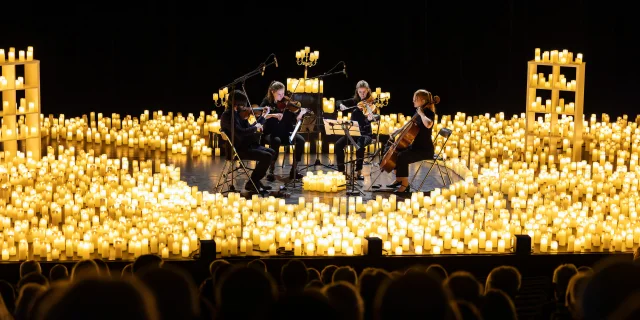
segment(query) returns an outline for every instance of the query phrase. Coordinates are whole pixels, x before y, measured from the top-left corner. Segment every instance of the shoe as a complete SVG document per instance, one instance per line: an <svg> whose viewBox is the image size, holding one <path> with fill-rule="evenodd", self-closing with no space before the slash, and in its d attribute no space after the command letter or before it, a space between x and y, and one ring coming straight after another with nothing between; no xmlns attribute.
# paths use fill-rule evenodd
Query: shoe
<svg viewBox="0 0 640 320"><path fill-rule="evenodd" d="M272 188L271 186L267 186L262 183L263 182L258 182L259 186L258 187L263 189L264 190L271 190Z"/></svg>
<svg viewBox="0 0 640 320"><path fill-rule="evenodd" d="M266 178L268 180L266 181L273 182L275 181L275 175L271 173L269 174L268 174Z"/></svg>
<svg viewBox="0 0 640 320"><path fill-rule="evenodd" d="M405 189L402 191L395 190L394 193L394 194L403 195L411 194L410 186L405 186Z"/></svg>
<svg viewBox="0 0 640 320"><path fill-rule="evenodd" d="M400 186L403 184L399 181L395 181L394 183L387 185L385 185L389 188L395 188Z"/></svg>
<svg viewBox="0 0 640 320"><path fill-rule="evenodd" d="M359 169L356 173L356 179L361 181L364 180L364 176L362 174L360 170Z"/></svg>
<svg viewBox="0 0 640 320"><path fill-rule="evenodd" d="M255 188L259 186L254 186L254 183L253 185L250 181L246 183L244 188L249 192L254 193L260 193L260 190L259 190Z"/></svg>

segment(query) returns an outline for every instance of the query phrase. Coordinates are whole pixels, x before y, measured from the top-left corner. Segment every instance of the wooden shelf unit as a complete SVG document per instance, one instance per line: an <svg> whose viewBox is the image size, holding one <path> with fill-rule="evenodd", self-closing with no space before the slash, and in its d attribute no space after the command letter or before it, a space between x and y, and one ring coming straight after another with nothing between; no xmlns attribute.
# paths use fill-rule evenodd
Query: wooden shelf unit
<svg viewBox="0 0 640 320"><path fill-rule="evenodd" d="M4 160L10 160L17 156L18 148L18 144L24 144L25 156L38 160L41 158L41 141L40 118L41 108L40 85L40 60L18 61L17 56L15 62L0 62L0 68L3 76L7 81L7 85L3 87L0 86L0 90L2 97L2 110L0 117L2 124L0 135L0 140L2 147L0 150L4 152ZM16 71L19 66L24 67L24 84L19 87L16 83L17 75ZM19 101L17 97L18 91L24 91L24 100L25 98L24 110L19 110ZM33 108L30 108L30 103L33 103Z"/></svg>
<svg viewBox="0 0 640 320"><path fill-rule="evenodd" d="M583 144L584 98L585 70L586 62L576 63L561 63L541 62L532 60L528 62L526 121L526 131L525 152L531 144L532 145L535 138L548 138L549 146L549 155L557 155L557 143L559 139L569 138L567 137L562 137L559 132L554 132L554 128L558 128L558 115L565 115L572 116L574 121L573 132L573 137L570 141L572 150L572 161L581 161ZM565 89L555 87L555 82L560 80L561 68L575 68L576 80L575 89ZM538 66L550 66L552 69L552 75L553 83L551 83L550 88L541 87L536 84L532 83L533 76L538 74ZM550 110L533 110L532 106L533 102L536 102L537 90L545 90L551 92L551 106ZM537 114L550 114L550 127L549 134L541 135L532 131L535 123ZM566 112L563 108L562 112L557 112L556 108L559 104L561 91L568 92L574 92L574 108L573 112Z"/></svg>

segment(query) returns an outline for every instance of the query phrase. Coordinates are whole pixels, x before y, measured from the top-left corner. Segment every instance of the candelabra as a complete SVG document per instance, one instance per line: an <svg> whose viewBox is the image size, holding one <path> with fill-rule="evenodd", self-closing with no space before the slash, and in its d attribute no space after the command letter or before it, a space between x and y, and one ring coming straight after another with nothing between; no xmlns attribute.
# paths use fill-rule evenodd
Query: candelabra
<svg viewBox="0 0 640 320"><path fill-rule="evenodd" d="M374 102L375 106L379 109L385 106L387 106L390 98L390 93L388 92L383 92L382 93L381 88L377 87L375 92L372 92L372 97L374 98Z"/></svg>
<svg viewBox="0 0 640 320"><path fill-rule="evenodd" d="M228 88L229 87L226 87L222 89L219 89L219 92L213 94L213 99L216 106L217 107L222 107L226 106L227 101L229 97Z"/></svg>
<svg viewBox="0 0 640 320"><path fill-rule="evenodd" d="M319 51L311 52L310 47L306 47L301 50L296 52L296 56L297 64L305 67L304 74L304 79L307 80L307 71L309 67L315 66L319 57Z"/></svg>

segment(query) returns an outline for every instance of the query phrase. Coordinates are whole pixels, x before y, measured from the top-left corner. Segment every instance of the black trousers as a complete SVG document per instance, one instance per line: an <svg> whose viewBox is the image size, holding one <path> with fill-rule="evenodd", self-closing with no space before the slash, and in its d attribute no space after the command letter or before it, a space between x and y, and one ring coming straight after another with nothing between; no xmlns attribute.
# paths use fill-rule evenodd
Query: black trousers
<svg viewBox="0 0 640 320"><path fill-rule="evenodd" d="M364 159L365 147L371 143L373 137L363 135L358 137L353 137L359 147L359 148L356 152L356 171L362 170L363 164ZM345 170L345 163L344 165L345 157L345 153L344 149L347 144L348 139L346 136L342 136L335 144L335 150L337 166L339 171L344 172Z"/></svg>
<svg viewBox="0 0 640 320"><path fill-rule="evenodd" d="M242 160L252 160L256 161L256 165L250 177L255 183L264 178L271 163L277 156L277 152L272 149L261 146L252 146L247 148L242 148L245 150L237 150L238 154Z"/></svg>
<svg viewBox="0 0 640 320"><path fill-rule="evenodd" d="M276 157L273 158L274 163L277 159L277 154L281 145L290 145L289 141L289 137L281 137L277 136L269 135L266 141L269 143L270 148L276 151ZM299 134L294 135L294 140L291 144L295 145L295 157L297 163L301 162L304 151L305 140L303 136Z"/></svg>
<svg viewBox="0 0 640 320"><path fill-rule="evenodd" d="M400 151L399 151L396 163L396 178L404 178L409 176L409 166L411 163L418 162L424 160L432 160L434 155L434 149L415 149L410 148Z"/></svg>

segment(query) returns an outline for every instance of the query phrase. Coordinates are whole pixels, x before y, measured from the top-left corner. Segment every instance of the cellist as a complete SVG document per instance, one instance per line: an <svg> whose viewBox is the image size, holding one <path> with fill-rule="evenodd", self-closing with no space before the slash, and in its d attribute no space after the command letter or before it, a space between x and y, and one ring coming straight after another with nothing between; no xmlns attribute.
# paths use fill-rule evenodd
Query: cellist
<svg viewBox="0 0 640 320"><path fill-rule="evenodd" d="M424 160L433 159L434 153L434 145L432 139L432 129L435 117L435 105L441 101L438 95L434 96L429 92L423 89L415 91L413 98L413 103L416 110L415 117L417 114L417 125L420 129L412 144L405 149L398 152L396 163L396 181L386 187L396 188L396 193L410 193L409 182L409 164Z"/></svg>

